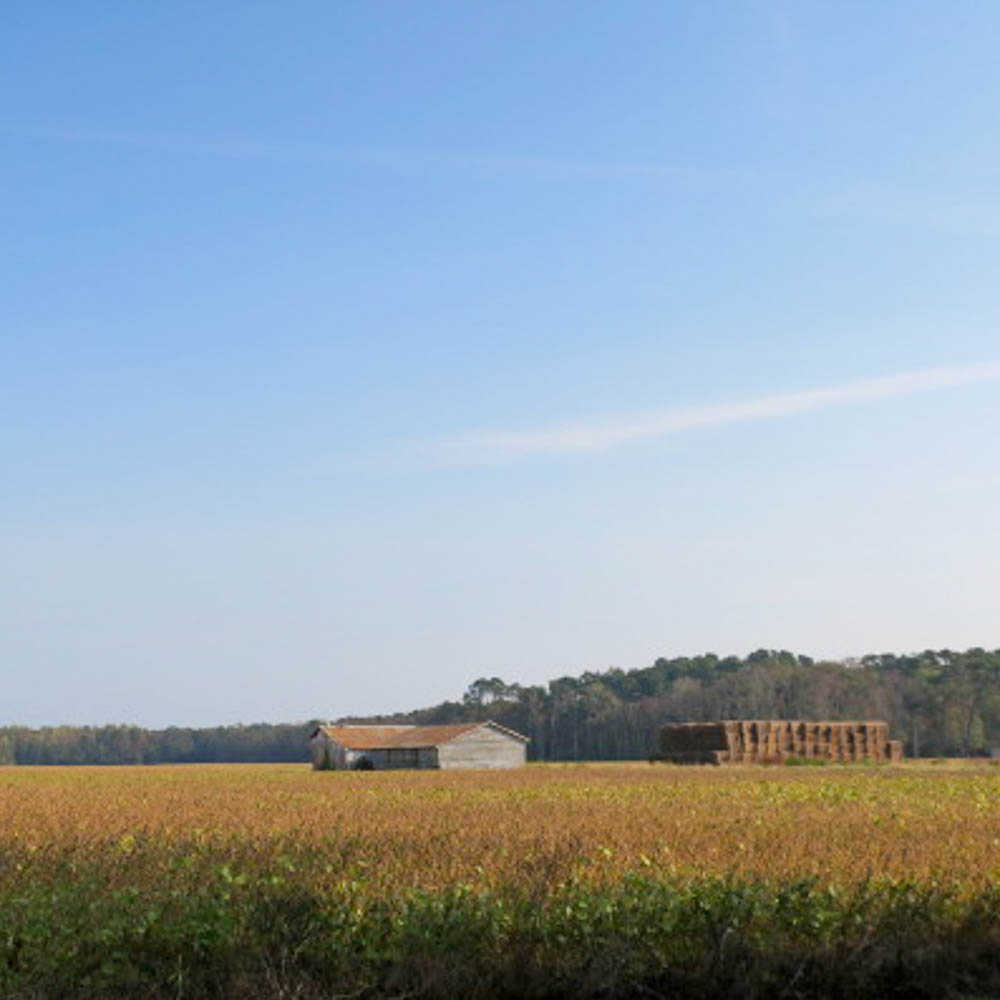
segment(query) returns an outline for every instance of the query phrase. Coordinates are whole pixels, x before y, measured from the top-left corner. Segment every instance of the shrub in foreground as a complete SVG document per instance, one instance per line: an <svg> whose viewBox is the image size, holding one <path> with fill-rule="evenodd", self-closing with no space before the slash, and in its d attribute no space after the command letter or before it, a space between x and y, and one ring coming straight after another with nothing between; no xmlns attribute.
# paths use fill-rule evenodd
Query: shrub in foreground
<svg viewBox="0 0 1000 1000"><path fill-rule="evenodd" d="M615 885L564 884L541 897L524 891L490 892L457 885L434 891L409 890L394 898L367 896L363 884L349 882L323 894L284 880L278 871L247 878L222 865L213 879L154 889L104 891L97 876L77 869L0 899L0 995L10 1000L129 998L380 997L629 997L641 994L694 997L853 997L862 995L928 997L1000 991L1000 887L966 894L920 882L877 880L842 889L808 880L785 883L704 878L685 882L631 874Z"/></svg>

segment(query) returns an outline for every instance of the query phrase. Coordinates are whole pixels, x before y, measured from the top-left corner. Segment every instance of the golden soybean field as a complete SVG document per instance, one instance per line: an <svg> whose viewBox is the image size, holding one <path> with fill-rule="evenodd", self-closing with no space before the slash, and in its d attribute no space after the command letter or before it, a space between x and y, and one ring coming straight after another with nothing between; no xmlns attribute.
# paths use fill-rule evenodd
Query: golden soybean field
<svg viewBox="0 0 1000 1000"><path fill-rule="evenodd" d="M787 951L806 968L814 951L835 963L838 942L855 922L870 937L896 921L901 935L918 914L941 941L981 927L992 950L1000 872L1000 769L985 764L965 767L691 768L641 764L532 765L512 772L314 772L300 765L195 765L152 768L0 768L0 947L0 996L120 996L273 995L278 980L305 998L345 984L359 997L408 992L434 997L471 986L453 980L455 956L494 965L475 974L486 995L504 995L506 954L523 947L523 967L545 968L544 982L580 985L590 975L595 996L627 995L631 986L676 965L675 987L700 975L746 977L758 953ZM799 970L800 996L810 995L810 977ZM248 971L247 954L266 956Z"/></svg>
<svg viewBox="0 0 1000 1000"><path fill-rule="evenodd" d="M63 850L111 860L209 842L259 856L303 852L327 854L329 880L356 874L374 886L437 888L456 883L490 886L543 879L609 880L631 871L796 878L809 875L836 882L852 882L878 875L921 878L973 886L1000 879L1000 773L998 769L873 768L809 770L685 768L643 765L537 765L510 772L314 772L297 765L197 765L150 768L0 769L0 844L29 851Z"/></svg>

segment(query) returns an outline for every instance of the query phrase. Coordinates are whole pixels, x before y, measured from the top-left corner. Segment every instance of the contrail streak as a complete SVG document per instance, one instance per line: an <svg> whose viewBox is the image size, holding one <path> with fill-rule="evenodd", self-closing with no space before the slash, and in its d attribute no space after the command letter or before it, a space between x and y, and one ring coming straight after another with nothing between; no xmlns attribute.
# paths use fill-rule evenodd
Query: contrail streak
<svg viewBox="0 0 1000 1000"><path fill-rule="evenodd" d="M552 455L607 450L631 443L688 431L787 416L856 403L900 397L1000 379L1000 362L987 362L968 366L944 367L858 380L820 388L765 396L740 402L715 404L614 415L599 420L557 424L532 429L471 431L439 439L425 447L447 464L469 464L547 454Z"/></svg>

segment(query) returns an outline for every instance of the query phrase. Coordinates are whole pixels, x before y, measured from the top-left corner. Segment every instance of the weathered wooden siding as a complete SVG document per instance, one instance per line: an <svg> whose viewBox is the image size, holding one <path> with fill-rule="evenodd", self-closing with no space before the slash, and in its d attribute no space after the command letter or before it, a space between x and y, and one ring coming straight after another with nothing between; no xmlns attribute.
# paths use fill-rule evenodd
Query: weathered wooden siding
<svg viewBox="0 0 1000 1000"><path fill-rule="evenodd" d="M438 768L437 748L433 747L411 748L400 748L390 747L364 751L364 756L371 760L374 770L409 769L434 769Z"/></svg>
<svg viewBox="0 0 1000 1000"><path fill-rule="evenodd" d="M310 751L313 768L321 770L330 769L335 766L332 753L332 743L323 732L319 732L310 739Z"/></svg>
<svg viewBox="0 0 1000 1000"><path fill-rule="evenodd" d="M487 726L481 726L438 747L438 757L441 769L508 769L523 766L526 758L526 745L524 741Z"/></svg>
<svg viewBox="0 0 1000 1000"><path fill-rule="evenodd" d="M310 746L313 768L321 770L336 769L340 770L353 768L359 755L358 751L348 750L324 733L320 732L310 740Z"/></svg>

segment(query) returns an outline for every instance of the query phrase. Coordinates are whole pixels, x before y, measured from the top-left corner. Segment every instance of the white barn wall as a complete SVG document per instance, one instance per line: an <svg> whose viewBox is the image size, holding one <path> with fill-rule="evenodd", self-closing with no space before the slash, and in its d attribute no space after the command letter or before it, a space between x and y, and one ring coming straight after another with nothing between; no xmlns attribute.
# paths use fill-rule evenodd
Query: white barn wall
<svg viewBox="0 0 1000 1000"><path fill-rule="evenodd" d="M438 747L439 766L443 769L510 769L524 766L526 758L526 741L485 725L459 736Z"/></svg>

